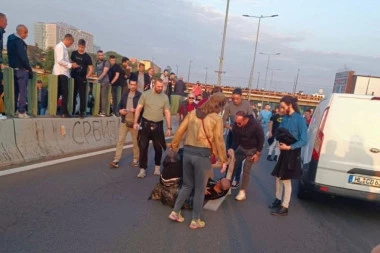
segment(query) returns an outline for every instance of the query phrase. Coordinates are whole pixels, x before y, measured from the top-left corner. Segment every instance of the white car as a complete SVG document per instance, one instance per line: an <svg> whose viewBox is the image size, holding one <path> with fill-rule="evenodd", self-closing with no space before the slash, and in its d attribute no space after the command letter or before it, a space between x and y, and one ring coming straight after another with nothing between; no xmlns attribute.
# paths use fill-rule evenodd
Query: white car
<svg viewBox="0 0 380 253"><path fill-rule="evenodd" d="M308 198L311 191L315 191L335 195L363 199L371 201L380 201L380 97L362 95L342 94L333 94L321 101L314 112L311 123L308 130L308 144L302 149L302 175L299 186L298 196L301 198Z"/></svg>

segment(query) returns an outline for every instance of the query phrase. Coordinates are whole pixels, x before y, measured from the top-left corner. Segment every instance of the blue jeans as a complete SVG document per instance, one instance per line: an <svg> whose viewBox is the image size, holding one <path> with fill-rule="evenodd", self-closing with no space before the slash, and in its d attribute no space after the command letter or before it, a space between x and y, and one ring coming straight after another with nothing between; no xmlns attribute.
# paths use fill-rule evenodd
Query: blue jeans
<svg viewBox="0 0 380 253"><path fill-rule="evenodd" d="M22 114L26 112L27 96L27 87L29 74L28 71L24 70L15 70L14 80L15 82L15 101L16 105L18 100L18 112Z"/></svg>
<svg viewBox="0 0 380 253"><path fill-rule="evenodd" d="M45 115L46 113L46 108L42 107L42 106L41 102L38 102L38 115Z"/></svg>
<svg viewBox="0 0 380 253"><path fill-rule="evenodd" d="M205 180L205 176L207 171L211 170L210 154L210 150L206 148L184 146L183 163L183 184L178 196L173 210L176 212L179 212L185 202L190 196L190 195L194 189L193 207L192 216L192 220L196 220L200 219L200 217L204 201L205 187L206 187Z"/></svg>

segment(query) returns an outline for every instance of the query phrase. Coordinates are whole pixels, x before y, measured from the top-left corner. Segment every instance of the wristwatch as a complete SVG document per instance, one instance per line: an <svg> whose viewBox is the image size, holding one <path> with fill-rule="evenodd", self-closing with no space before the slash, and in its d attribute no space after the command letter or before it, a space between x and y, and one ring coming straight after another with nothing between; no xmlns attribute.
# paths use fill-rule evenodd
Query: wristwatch
<svg viewBox="0 0 380 253"><path fill-rule="evenodd" d="M172 128L167 128L167 130L172 130Z"/></svg>

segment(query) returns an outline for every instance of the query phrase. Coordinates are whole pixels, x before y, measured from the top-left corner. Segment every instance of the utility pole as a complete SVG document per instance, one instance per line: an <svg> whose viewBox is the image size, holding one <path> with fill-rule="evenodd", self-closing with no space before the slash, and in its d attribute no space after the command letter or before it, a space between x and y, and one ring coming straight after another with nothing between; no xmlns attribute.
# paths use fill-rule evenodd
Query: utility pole
<svg viewBox="0 0 380 253"><path fill-rule="evenodd" d="M190 76L191 68L192 60L190 60L189 64L188 77L188 83L190 83Z"/></svg>
<svg viewBox="0 0 380 253"><path fill-rule="evenodd" d="M205 67L206 72L205 79L205 86L207 83L208 71L208 67Z"/></svg>
<svg viewBox="0 0 380 253"><path fill-rule="evenodd" d="M293 94L295 94L297 89L299 74L300 70L299 67L297 73L294 86L293 90Z"/></svg>
<svg viewBox="0 0 380 253"><path fill-rule="evenodd" d="M260 77L260 72L258 72L258 77L256 90L257 89L258 91L259 87Z"/></svg>
<svg viewBox="0 0 380 253"><path fill-rule="evenodd" d="M217 71L218 75L217 84L219 87L221 84L221 75L223 72L223 68L224 52L225 42L228 19L229 5L230 0L227 0L226 14L225 17L224 27L222 43L221 56L220 55L219 70Z"/></svg>

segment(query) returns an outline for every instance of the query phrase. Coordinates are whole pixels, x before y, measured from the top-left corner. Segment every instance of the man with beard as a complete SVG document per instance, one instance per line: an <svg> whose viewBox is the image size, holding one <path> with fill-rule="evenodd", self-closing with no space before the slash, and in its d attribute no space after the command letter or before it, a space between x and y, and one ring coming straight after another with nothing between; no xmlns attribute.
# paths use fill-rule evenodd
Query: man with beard
<svg viewBox="0 0 380 253"><path fill-rule="evenodd" d="M171 125L171 116L168 97L163 92L163 79L157 79L153 88L143 93L140 98L135 112L134 123L134 128L139 130L139 125L138 123L142 109L144 109L141 120L141 127L139 131L138 138L139 148L140 154L139 158L140 170L137 176L139 178L143 178L146 176L146 172L148 159L148 155L149 141L152 140L155 153L155 164L154 175L160 176L160 170L162 151L166 149L166 144L163 126L163 115L165 115L167 129L166 136L170 136L172 128Z"/></svg>

